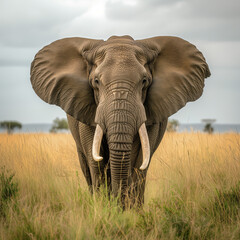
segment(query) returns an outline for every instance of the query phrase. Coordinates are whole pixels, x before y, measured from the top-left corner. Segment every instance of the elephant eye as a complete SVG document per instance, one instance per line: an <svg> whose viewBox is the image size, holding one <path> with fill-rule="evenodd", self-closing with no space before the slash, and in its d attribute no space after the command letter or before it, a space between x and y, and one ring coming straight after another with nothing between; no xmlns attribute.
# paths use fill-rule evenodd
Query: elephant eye
<svg viewBox="0 0 240 240"><path fill-rule="evenodd" d="M148 82L147 78L143 78L142 83L143 87L146 87L148 83Z"/></svg>
<svg viewBox="0 0 240 240"><path fill-rule="evenodd" d="M98 86L99 82L99 81L96 77L94 80L95 84L97 84Z"/></svg>

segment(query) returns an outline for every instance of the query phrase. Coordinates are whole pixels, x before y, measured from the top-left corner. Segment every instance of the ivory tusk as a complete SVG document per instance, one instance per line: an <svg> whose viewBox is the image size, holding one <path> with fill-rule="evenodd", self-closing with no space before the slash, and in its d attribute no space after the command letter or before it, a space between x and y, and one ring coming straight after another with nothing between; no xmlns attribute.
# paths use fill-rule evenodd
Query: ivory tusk
<svg viewBox="0 0 240 240"><path fill-rule="evenodd" d="M100 161L104 158L100 156L100 148L103 135L103 131L99 125L97 125L96 128L93 140L92 151L92 155L94 160L96 161Z"/></svg>
<svg viewBox="0 0 240 240"><path fill-rule="evenodd" d="M149 163L150 157L150 147L149 140L147 132L145 123L143 123L139 129L139 134L141 143L143 158L143 162L140 168L141 170L145 170L147 167Z"/></svg>

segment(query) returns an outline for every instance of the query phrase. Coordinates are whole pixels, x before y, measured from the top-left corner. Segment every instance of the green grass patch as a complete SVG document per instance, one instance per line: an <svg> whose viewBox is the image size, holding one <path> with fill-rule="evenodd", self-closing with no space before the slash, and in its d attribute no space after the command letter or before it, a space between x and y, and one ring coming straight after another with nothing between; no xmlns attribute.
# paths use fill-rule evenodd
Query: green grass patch
<svg viewBox="0 0 240 240"><path fill-rule="evenodd" d="M4 167L1 168L0 177L0 217L4 217L5 218L7 213L6 213L8 206L8 205L11 201L15 199L18 193L18 184L15 180L14 178L14 174L12 173Z"/></svg>
<svg viewBox="0 0 240 240"><path fill-rule="evenodd" d="M228 190L216 190L216 194L212 207L213 215L216 221L220 222L221 223L226 223L230 224L235 222L240 219L240 181L237 185L232 187Z"/></svg>

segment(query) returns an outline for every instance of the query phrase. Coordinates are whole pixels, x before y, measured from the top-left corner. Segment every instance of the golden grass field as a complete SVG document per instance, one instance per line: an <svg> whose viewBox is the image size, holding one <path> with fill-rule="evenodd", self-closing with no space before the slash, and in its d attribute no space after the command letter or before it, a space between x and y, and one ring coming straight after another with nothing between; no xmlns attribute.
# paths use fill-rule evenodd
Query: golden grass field
<svg viewBox="0 0 240 240"><path fill-rule="evenodd" d="M88 193L86 183L81 171L73 139L70 134L0 134L0 198L0 239L158 239L214 239L218 240L240 239L240 134L232 133L221 134L189 133L167 133L153 158L148 173L144 207L140 210L133 209L122 212L115 200L108 200L104 190L92 196Z"/></svg>

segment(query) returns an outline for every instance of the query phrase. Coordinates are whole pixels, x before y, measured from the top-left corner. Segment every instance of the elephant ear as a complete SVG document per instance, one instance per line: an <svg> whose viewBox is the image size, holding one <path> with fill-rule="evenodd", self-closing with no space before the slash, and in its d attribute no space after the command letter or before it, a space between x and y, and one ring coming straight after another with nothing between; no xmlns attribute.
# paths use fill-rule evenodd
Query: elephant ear
<svg viewBox="0 0 240 240"><path fill-rule="evenodd" d="M187 102L197 100L202 95L204 84L204 79L210 76L210 72L207 64L202 54L195 46L184 40L176 37L156 37L139 41L151 56L147 57L153 62L149 64L152 71L153 80L148 92L147 98L145 102L145 106L148 122L150 124L160 122L167 118L186 105Z"/></svg>
<svg viewBox="0 0 240 240"><path fill-rule="evenodd" d="M66 38L54 42L40 50L36 55L31 65L31 80L32 86L37 95L43 100L48 103L60 106L67 114L84 123L90 125L94 125L94 120L96 109L96 104L94 98L93 91L89 84L88 75L88 63L83 56L85 52L91 51L103 41L99 40L95 40L80 38Z"/></svg>

